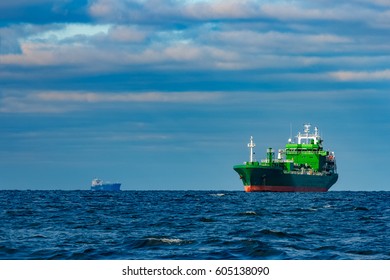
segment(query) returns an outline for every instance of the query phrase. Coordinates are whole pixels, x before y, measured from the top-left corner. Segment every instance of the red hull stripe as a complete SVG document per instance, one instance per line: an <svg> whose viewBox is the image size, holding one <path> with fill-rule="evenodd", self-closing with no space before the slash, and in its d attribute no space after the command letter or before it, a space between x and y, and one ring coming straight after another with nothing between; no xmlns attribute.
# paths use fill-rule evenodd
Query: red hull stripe
<svg viewBox="0 0 390 280"><path fill-rule="evenodd" d="M246 192L324 192L328 191L328 189L323 187L315 187L295 186L267 186L261 185L263 186L250 185L252 186L244 186Z"/></svg>

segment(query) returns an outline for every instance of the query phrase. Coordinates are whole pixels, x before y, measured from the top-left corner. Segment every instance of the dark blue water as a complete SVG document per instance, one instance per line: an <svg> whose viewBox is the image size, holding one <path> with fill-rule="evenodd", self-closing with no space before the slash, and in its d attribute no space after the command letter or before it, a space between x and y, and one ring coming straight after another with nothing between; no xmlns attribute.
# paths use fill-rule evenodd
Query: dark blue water
<svg viewBox="0 0 390 280"><path fill-rule="evenodd" d="M125 191L112 193L83 191L0 191L0 259L142 259L323 259L390 259L390 192L339 192L317 193L253 193L218 191Z"/></svg>

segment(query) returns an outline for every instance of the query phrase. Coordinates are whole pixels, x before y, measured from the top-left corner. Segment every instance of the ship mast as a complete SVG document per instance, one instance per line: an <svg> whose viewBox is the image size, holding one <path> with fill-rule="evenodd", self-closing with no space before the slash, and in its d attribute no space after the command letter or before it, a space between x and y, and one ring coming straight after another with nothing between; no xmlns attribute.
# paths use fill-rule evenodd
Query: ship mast
<svg viewBox="0 0 390 280"><path fill-rule="evenodd" d="M311 125L309 124L304 124L304 131L306 134L306 144L309 144L309 134Z"/></svg>
<svg viewBox="0 0 390 280"><path fill-rule="evenodd" d="M248 143L248 147L250 148L250 162L254 162L254 153L253 148L256 146L254 142L253 141L253 136L251 136L250 139L250 143Z"/></svg>

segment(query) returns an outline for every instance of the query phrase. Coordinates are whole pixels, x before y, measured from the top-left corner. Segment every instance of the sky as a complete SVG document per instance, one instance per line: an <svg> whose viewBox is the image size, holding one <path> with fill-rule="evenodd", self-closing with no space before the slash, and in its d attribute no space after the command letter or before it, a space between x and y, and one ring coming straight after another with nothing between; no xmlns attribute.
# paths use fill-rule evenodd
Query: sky
<svg viewBox="0 0 390 280"><path fill-rule="evenodd" d="M167 0L15 0L0 2L0 189L89 189L92 178L122 182L122 190L243 190L242 184L232 166L248 160L249 154L247 146L250 136L254 137L257 160L264 158L267 147L283 148L291 134L296 135L306 122L318 127L324 141L324 147L335 152L340 180L330 189L336 191L372 191L389 190L390 124L390 1L386 0L298 0L294 1L218 0L213 1Z"/></svg>

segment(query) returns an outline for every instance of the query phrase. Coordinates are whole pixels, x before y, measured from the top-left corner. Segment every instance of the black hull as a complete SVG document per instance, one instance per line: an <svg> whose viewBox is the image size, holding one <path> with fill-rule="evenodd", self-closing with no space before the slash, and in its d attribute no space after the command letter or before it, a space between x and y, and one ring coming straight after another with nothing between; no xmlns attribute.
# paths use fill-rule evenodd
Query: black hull
<svg viewBox="0 0 390 280"><path fill-rule="evenodd" d="M262 191L277 192L327 192L331 186L335 184L338 179L338 174L334 173L324 174L308 174L286 173L280 168L265 167L257 166L238 165L233 168L240 176L244 185L245 191L250 192Z"/></svg>

